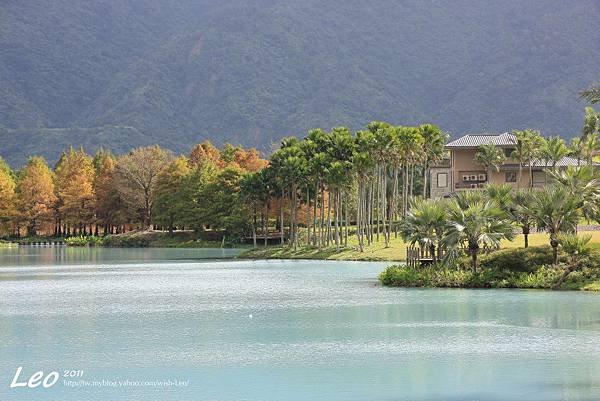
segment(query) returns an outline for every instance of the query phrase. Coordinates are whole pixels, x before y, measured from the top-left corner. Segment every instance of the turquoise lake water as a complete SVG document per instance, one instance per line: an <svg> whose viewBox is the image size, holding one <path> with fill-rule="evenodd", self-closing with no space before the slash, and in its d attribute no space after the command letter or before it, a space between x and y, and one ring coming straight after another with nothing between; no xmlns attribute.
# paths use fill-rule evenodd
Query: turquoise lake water
<svg viewBox="0 0 600 401"><path fill-rule="evenodd" d="M376 276L386 263L299 261L247 261L215 258L232 256L233 251L186 249L88 249L23 247L0 250L0 400L498 400L600 400L600 293L493 290L398 289L378 287ZM22 367L21 382L37 371L58 371L61 377L51 388L9 388L17 367ZM82 372L81 376L63 378L64 370Z"/></svg>

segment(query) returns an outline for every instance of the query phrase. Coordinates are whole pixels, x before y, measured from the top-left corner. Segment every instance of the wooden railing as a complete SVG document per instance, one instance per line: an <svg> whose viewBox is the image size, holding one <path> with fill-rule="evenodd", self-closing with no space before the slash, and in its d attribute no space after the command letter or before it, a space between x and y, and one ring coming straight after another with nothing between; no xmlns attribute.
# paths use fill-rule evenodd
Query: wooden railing
<svg viewBox="0 0 600 401"><path fill-rule="evenodd" d="M407 265L414 267L420 267L428 265L443 258L444 254L442 249L435 249L435 255L432 255L431 249L428 247L418 247L413 245L409 245L406 250L407 253L406 260Z"/></svg>

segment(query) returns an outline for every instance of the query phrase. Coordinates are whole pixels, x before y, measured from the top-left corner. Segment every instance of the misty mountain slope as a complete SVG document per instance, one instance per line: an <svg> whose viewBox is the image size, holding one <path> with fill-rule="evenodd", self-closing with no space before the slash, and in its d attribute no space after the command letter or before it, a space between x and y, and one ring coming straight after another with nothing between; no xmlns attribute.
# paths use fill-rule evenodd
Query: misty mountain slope
<svg viewBox="0 0 600 401"><path fill-rule="evenodd" d="M263 0L248 2L239 0L211 1L108 1L89 3L63 0L54 2L8 1L0 10L0 154L16 166L30 153L40 153L53 160L68 144L83 145L90 151L102 144L118 152L154 142L185 152L193 143L208 138L217 143L228 141L270 149L271 143L286 135L302 135L310 128L345 124L356 130L375 118L399 124L415 124L430 120L455 135L468 131L509 129L529 127L569 137L579 131L585 104L577 99L577 92L600 77L600 29L600 4L592 0L567 2L477 1L303 1Z"/></svg>

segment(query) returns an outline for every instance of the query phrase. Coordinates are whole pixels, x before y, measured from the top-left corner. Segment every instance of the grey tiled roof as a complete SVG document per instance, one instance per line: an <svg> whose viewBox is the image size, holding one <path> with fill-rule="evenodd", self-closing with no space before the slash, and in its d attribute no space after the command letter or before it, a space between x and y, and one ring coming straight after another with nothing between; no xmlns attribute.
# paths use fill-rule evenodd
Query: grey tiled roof
<svg viewBox="0 0 600 401"><path fill-rule="evenodd" d="M587 165L587 160L583 159L579 161L575 158L566 156L562 158L556 163L556 167L560 167L575 166L581 165L582 166ZM552 163L544 160L534 159L532 162L532 167L536 168L548 167L552 167ZM515 163L506 163L501 166L501 170L517 170L519 167L519 165ZM529 168L529 163L524 163L523 168ZM600 166L600 163L594 162L593 164L596 166Z"/></svg>
<svg viewBox="0 0 600 401"><path fill-rule="evenodd" d="M493 144L499 146L511 146L516 144L516 138L514 134L510 132L500 133L489 133L467 134L457 139L446 144L446 148L464 148L477 147L484 144Z"/></svg>

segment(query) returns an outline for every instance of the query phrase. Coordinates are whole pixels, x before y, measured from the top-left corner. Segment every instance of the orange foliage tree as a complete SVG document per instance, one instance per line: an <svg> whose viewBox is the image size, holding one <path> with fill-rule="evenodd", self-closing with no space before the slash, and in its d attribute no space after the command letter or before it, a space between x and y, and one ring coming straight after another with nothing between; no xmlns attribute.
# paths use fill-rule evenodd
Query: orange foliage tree
<svg viewBox="0 0 600 401"><path fill-rule="evenodd" d="M40 157L31 157L22 172L17 190L20 213L27 226L29 235L36 235L39 229L45 224L53 221L54 208L57 198L55 194L54 177L52 172L49 168L44 159Z"/></svg>
<svg viewBox="0 0 600 401"><path fill-rule="evenodd" d="M94 171L91 157L85 153L83 149L75 150L71 147L65 152L61 156L55 168L56 186L56 190L58 197L58 216L59 218L57 234L60 234L60 227L62 222L69 226L68 230L73 229L73 233L88 235L86 224L91 222L94 212L94 195L93 191ZM91 227L89 231L91 235Z"/></svg>
<svg viewBox="0 0 600 401"><path fill-rule="evenodd" d="M14 229L17 217L17 210L16 185L13 173L9 167L1 157L0 160L0 234L12 233L11 227Z"/></svg>

